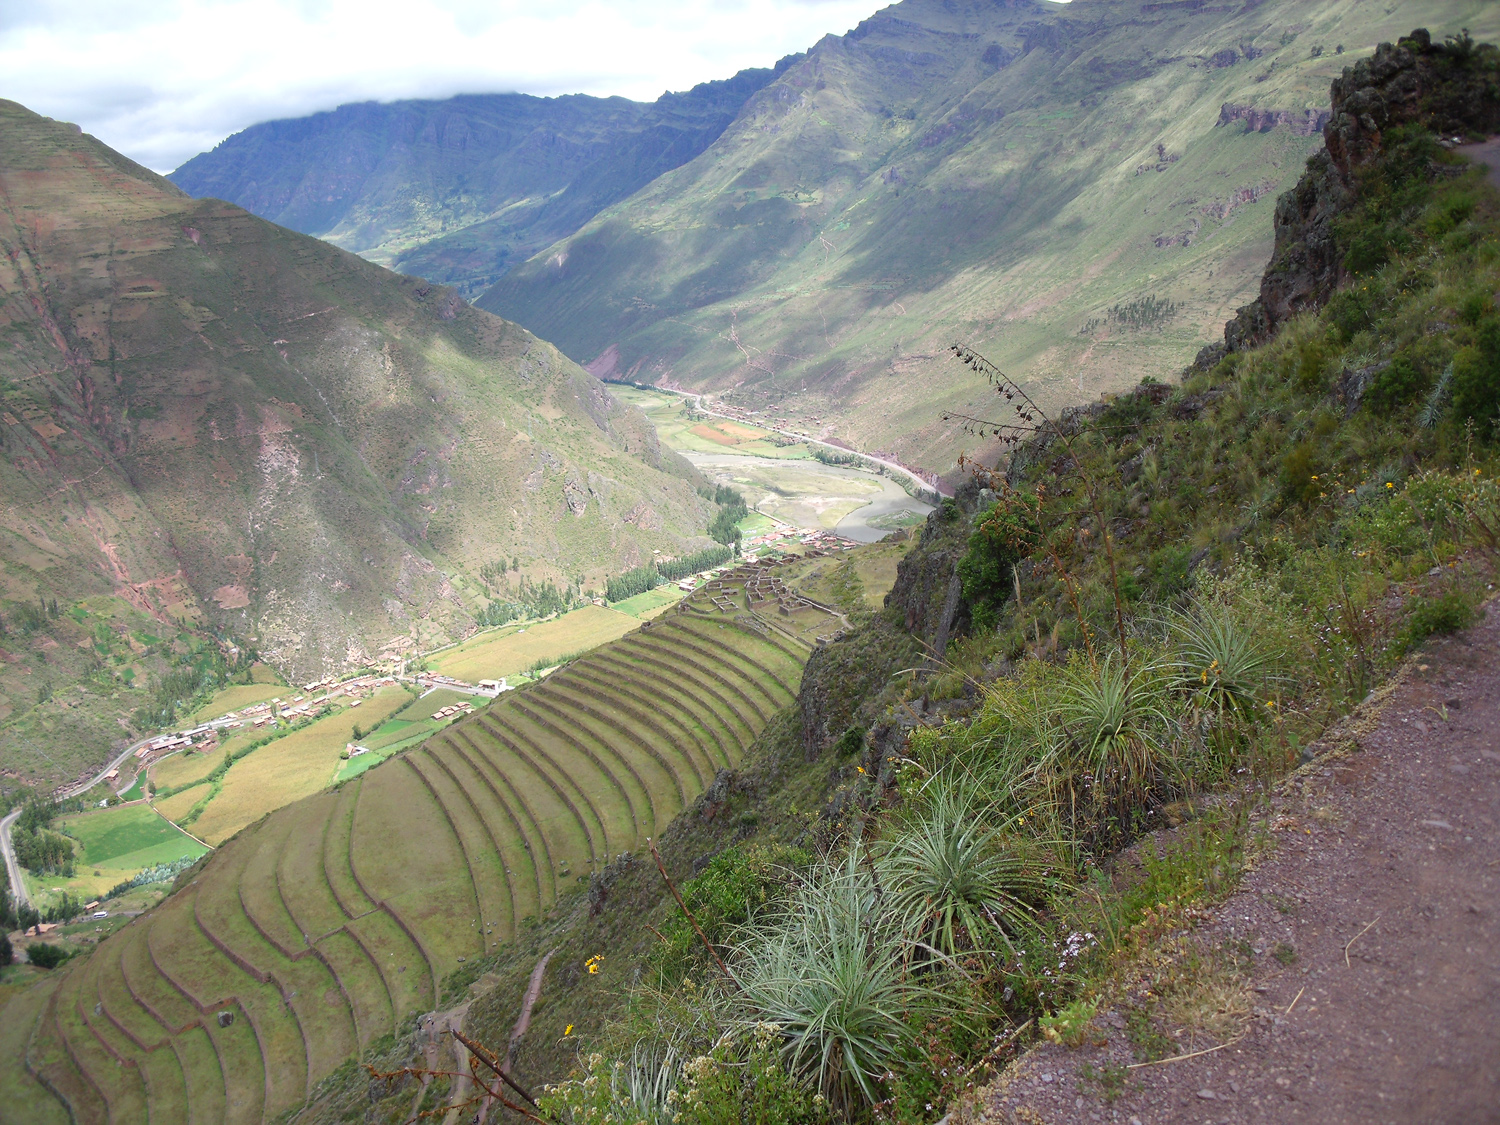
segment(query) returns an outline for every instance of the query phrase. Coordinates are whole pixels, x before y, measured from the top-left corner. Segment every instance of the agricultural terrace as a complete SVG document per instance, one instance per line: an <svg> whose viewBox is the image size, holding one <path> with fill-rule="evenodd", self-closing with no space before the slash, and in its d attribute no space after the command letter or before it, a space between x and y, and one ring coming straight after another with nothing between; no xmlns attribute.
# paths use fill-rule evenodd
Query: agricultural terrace
<svg viewBox="0 0 1500 1125"><path fill-rule="evenodd" d="M297 1104L342 1062L439 999L440 982L462 962L492 949L622 851L639 849L705 790L719 769L734 766L770 717L793 703L808 649L775 602L755 602L772 569L746 567L684 600L676 609L453 725L355 779L282 808L225 842L196 877L161 905L104 939L89 959L72 965L35 1017L28 1051L0 1058L0 1082L12 1086L34 1079L65 1100L77 1122L271 1119ZM231 767L246 783L223 792L235 814L210 821L217 839L258 817L256 787L286 785L298 755L276 742ZM318 785L342 746L342 735L301 752L310 763L298 785ZM837 628L838 618L824 614L822 630Z"/></svg>
<svg viewBox="0 0 1500 1125"><path fill-rule="evenodd" d="M29 892L38 906L43 907L64 890L81 901L95 898L146 868L204 854L208 849L186 836L144 802L84 812L58 820L55 828L75 840L75 875L71 878L26 876Z"/></svg>
<svg viewBox="0 0 1500 1125"><path fill-rule="evenodd" d="M259 748L235 762L223 777L220 788L189 828L192 833L215 846L264 815L327 787L334 779L343 750L352 741L355 724L365 727L377 724L412 701L410 693L397 685L381 689L357 708L346 707Z"/></svg>
<svg viewBox="0 0 1500 1125"><path fill-rule="evenodd" d="M526 626L508 626L482 633L459 645L432 656L427 662L435 672L472 683L482 679L513 677L545 661L554 661L617 639L636 627L640 620L617 609L586 605L547 622Z"/></svg>

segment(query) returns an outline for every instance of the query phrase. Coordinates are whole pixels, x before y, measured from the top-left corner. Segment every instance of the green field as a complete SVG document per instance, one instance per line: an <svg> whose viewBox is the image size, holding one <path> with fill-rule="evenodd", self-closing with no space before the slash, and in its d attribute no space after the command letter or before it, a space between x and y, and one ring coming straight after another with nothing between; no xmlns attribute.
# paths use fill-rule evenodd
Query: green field
<svg viewBox="0 0 1500 1125"><path fill-rule="evenodd" d="M60 975L58 1003L41 1022L25 1008L35 1045L30 1058L80 1121L213 1118L238 1105L238 1121L282 1114L359 1048L437 1004L440 981L461 961L492 950L621 851L637 851L703 791L720 769L733 767L770 717L792 704L809 648L786 637L782 620L759 622L746 602L744 576L733 574L629 633L428 737L421 745L364 770L336 791L324 791L354 717L401 714L388 733L400 740L454 694L438 691L415 703L399 687L261 748L234 764L195 828L224 844L194 881L143 918L102 939L95 953ZM120 824L78 817L98 854L153 847L147 808L109 810ZM10 1058L0 1061L0 1083L24 1084ZM212 1014L226 1008L245 1016L222 1028ZM170 1041L172 1051L143 1050L143 1046Z"/></svg>
<svg viewBox="0 0 1500 1125"><path fill-rule="evenodd" d="M277 697L286 697L293 691L289 686L279 682L254 682L242 685L232 685L217 692L210 702L190 716L189 723L199 723L257 703L265 702Z"/></svg>
<svg viewBox="0 0 1500 1125"><path fill-rule="evenodd" d="M161 789L177 789L200 781L223 760L223 747L215 750L201 751L184 751L173 754L154 763L149 770L149 778Z"/></svg>
<svg viewBox="0 0 1500 1125"><path fill-rule="evenodd" d="M88 811L58 820L57 829L75 840L75 876L71 879L52 877L37 879L27 875L28 886L41 907L64 891L84 900L93 898L148 867L204 853L207 849L183 834L144 802Z"/></svg>
<svg viewBox="0 0 1500 1125"><path fill-rule="evenodd" d="M610 609L643 620L649 620L660 614L666 607L676 604L684 595L674 584L667 584L612 604Z"/></svg>
<svg viewBox="0 0 1500 1125"><path fill-rule="evenodd" d="M302 729L286 735L236 761L224 777L221 789L190 828L195 835L215 845L261 817L327 786L334 780L342 751L353 738L353 726L357 723L366 728L381 721L409 702L410 697L404 688L392 686L382 689L358 708L342 708ZM171 800L202 798L203 790L192 790ZM180 817L186 810L174 807L173 812Z"/></svg>
<svg viewBox="0 0 1500 1125"><path fill-rule="evenodd" d="M482 680L516 676L541 661L555 660L616 639L637 626L640 622L629 615L588 604L552 620L529 626L510 626L484 632L460 645L433 656L428 662L434 672L472 683Z"/></svg>

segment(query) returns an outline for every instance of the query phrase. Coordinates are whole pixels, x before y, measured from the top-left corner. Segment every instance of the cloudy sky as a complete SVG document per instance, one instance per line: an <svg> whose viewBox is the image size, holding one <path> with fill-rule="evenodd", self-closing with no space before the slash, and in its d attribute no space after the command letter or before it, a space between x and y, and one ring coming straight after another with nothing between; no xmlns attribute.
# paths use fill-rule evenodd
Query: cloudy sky
<svg viewBox="0 0 1500 1125"><path fill-rule="evenodd" d="M301 115L352 101L516 90L541 95L581 92L647 100L808 48L826 33L843 34L888 0L294 0L0 0L0 95L46 115L67 120L149 167L165 172L250 124L273 118Z"/></svg>

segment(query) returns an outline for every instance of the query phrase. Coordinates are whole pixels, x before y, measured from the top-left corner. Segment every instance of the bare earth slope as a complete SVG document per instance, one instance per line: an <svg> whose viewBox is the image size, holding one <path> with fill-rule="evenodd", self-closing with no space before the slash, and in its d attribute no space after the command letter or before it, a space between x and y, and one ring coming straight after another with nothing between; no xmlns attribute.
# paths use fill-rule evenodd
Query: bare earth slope
<svg viewBox="0 0 1500 1125"><path fill-rule="evenodd" d="M1274 851L1195 934L1200 948L1249 947L1254 1010L1243 1038L1208 1055L1129 1070L1123 1097L1106 1105L1082 1072L1135 1062L1118 1013L1104 1012L1096 1023L1108 1045L1071 1051L1051 1045L1036 1050L991 1092L985 1120L1037 1122L1138 1121L1146 1125L1307 1121L1339 1125L1406 1125L1417 1122L1475 1125L1500 1121L1500 677L1500 615L1492 605L1484 621L1466 633L1432 642L1386 698L1355 718L1355 739L1302 770L1273 806Z"/></svg>
<svg viewBox="0 0 1500 1125"><path fill-rule="evenodd" d="M1331 78L1378 43L1424 21L1438 38L1468 25L1480 39L1500 33L1500 6L1469 0L1379 5L1348 0L1277 0L1235 5L1077 0L1065 7L1037 1L908 0L879 11L846 36L829 36L756 96L711 148L509 273L477 303L540 332L598 375L727 392L738 404L818 425L860 449L894 451L904 462L945 474L970 438L937 418L941 409L972 410L983 388L946 360L945 347L961 338L1028 382L1045 406L1069 405L1181 366L1252 296L1271 246L1271 209L1320 143Z"/></svg>
<svg viewBox="0 0 1500 1125"><path fill-rule="evenodd" d="M633 564L654 547L689 542L707 519L687 464L659 450L648 422L542 340L496 317L471 309L452 291L403 277L221 202L195 200L68 126L0 101L0 549L0 599L27 604L113 594L143 612L241 639L298 681L470 630L479 600L456 589L460 574L503 556L520 556L533 577L590 577Z"/></svg>

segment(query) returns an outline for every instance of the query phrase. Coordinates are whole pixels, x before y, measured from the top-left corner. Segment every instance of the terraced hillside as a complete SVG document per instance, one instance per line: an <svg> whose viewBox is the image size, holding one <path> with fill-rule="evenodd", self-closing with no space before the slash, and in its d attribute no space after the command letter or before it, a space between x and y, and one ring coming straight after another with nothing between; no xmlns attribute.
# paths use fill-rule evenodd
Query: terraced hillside
<svg viewBox="0 0 1500 1125"><path fill-rule="evenodd" d="M792 702L809 648L777 620L794 617L805 635L814 606L754 596L770 576L747 567L533 687L515 693L346 785L281 809L227 843L191 881L159 907L105 940L88 960L69 970L38 1013L23 1059L0 1059L0 1088L24 1087L50 1113L49 1090L81 1122L260 1122L302 1102L314 1084L409 1016L437 1004L443 978L463 961L491 949L587 879L610 856L640 847L739 758L772 715ZM838 617L825 613L824 634L837 627Z"/></svg>

